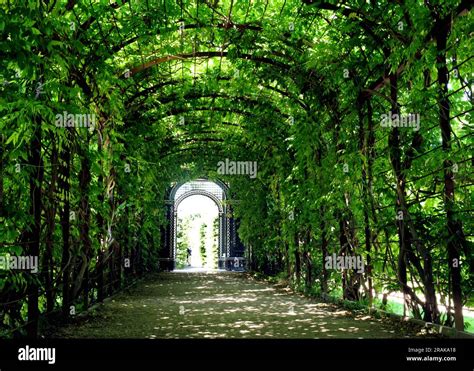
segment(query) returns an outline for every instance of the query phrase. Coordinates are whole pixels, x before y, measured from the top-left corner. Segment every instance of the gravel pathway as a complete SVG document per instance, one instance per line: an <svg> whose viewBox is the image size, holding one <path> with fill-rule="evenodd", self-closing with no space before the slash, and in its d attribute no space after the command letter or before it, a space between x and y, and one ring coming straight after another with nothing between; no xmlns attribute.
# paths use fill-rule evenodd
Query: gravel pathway
<svg viewBox="0 0 474 371"><path fill-rule="evenodd" d="M401 323L385 319L377 319L366 314L357 314L341 308L335 305L316 301L294 293L287 289L250 278L247 274L227 272L176 271L174 272L156 274L139 283L131 289L119 294L84 317L77 318L73 324L58 329L51 337L58 338L146 338L150 339L165 338L386 338L427 337L423 330L412 324Z"/></svg>

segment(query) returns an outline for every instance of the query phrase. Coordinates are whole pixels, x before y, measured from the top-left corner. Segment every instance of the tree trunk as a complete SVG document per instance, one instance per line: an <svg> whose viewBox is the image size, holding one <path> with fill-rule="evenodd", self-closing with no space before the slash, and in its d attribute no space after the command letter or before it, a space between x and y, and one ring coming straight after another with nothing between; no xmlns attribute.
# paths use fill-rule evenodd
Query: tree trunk
<svg viewBox="0 0 474 371"><path fill-rule="evenodd" d="M89 193L91 177L90 162L85 151L83 155L81 163L81 169L79 177L80 199L79 213L80 225L80 239L82 247L82 253L85 261L83 262L84 266L80 271L84 273L77 278L82 281L83 293L84 297L83 300L85 309L89 306L89 264L91 257L91 251L92 243L89 235L90 229L90 214Z"/></svg>
<svg viewBox="0 0 474 371"><path fill-rule="evenodd" d="M295 268L295 274L296 284L299 285L301 276L301 258L299 248L299 234L298 232L294 232L294 248Z"/></svg>
<svg viewBox="0 0 474 371"><path fill-rule="evenodd" d="M322 270L321 287L321 291L323 296L328 294L328 281L329 275L326 266L325 262L328 255L328 246L329 242L326 236L326 225L324 219L324 208L320 206L320 221L321 239L322 261Z"/></svg>
<svg viewBox="0 0 474 371"><path fill-rule="evenodd" d="M371 236L369 212L370 205L369 198L369 192L368 170L366 167L370 162L370 158L369 160L370 153L368 149L369 143L369 138L366 139L363 108L364 102L360 96L357 106L359 121L359 149L366 159L367 161L362 163L361 169L362 171L361 178L362 176L362 188L364 204L363 210L364 218L364 232L366 255L366 262L367 262L365 275L368 283L367 294L366 292L369 302L369 306L371 306L373 301L372 294L371 260L370 249L371 251ZM368 136L373 137L372 117L367 117L368 125Z"/></svg>
<svg viewBox="0 0 474 371"><path fill-rule="evenodd" d="M42 135L41 124L41 118L36 117L34 121L34 131L30 147L28 162L30 166L30 214L32 218L32 222L26 234L27 238L26 243L28 256L39 257L40 249L41 225L41 211L42 205L41 190L44 171L41 156ZM38 333L38 321L39 317L38 298L38 287L37 280L29 276L28 289L28 323L26 327L28 337L32 338L36 338Z"/></svg>
<svg viewBox="0 0 474 371"><path fill-rule="evenodd" d="M58 182L58 149L56 143L56 138L52 135L51 164L51 178L48 190L48 203L45 212L46 223L45 244L45 249L43 259L42 270L43 277L45 284L46 306L46 313L50 313L54 310L55 302L55 295L53 285L53 273L54 263L53 258L54 236L56 212L56 203L55 199L57 182Z"/></svg>
<svg viewBox="0 0 474 371"><path fill-rule="evenodd" d="M437 54L436 63L438 76L437 76L439 96L439 121L442 138L442 147L445 155L444 166L444 203L447 219L447 243L448 261L451 279L453 303L454 303L454 312L455 328L460 331L464 331L464 322L462 310L462 296L461 275L460 252L465 242L461 224L455 220L454 209L455 199L454 194L455 190L454 177L452 169L453 164L450 159L451 145L450 104L448 93L448 71L446 57L446 50L450 24L449 20L442 20L436 16L436 32L435 36L437 47Z"/></svg>
<svg viewBox="0 0 474 371"><path fill-rule="evenodd" d="M405 211L401 209L404 203L402 198L404 194L405 188L404 181L401 172L401 157L399 131L395 126L390 133L388 143L389 147L390 159L397 183L397 192L396 213L395 217L397 222L397 228L399 240L399 251L397 268L398 268L397 274L404 298L404 315L406 315L406 308L412 305L409 295L407 276L407 271L406 250L410 248L407 231L405 227L404 219L406 215ZM392 103L390 114L399 114L397 78L393 73L390 77L390 96Z"/></svg>
<svg viewBox="0 0 474 371"><path fill-rule="evenodd" d="M63 240L61 265L62 271L62 313L64 318L68 318L69 314L71 302L70 293L70 276L71 268L70 223L70 177L71 155L71 149L70 145L66 145L62 152L61 181L61 189L64 193L63 200L63 209L61 213L62 242Z"/></svg>
<svg viewBox="0 0 474 371"><path fill-rule="evenodd" d="M311 289L313 282L312 269L311 245L310 247L311 234L311 230L308 226L305 232L304 238L303 255L305 266L305 283L306 289Z"/></svg>

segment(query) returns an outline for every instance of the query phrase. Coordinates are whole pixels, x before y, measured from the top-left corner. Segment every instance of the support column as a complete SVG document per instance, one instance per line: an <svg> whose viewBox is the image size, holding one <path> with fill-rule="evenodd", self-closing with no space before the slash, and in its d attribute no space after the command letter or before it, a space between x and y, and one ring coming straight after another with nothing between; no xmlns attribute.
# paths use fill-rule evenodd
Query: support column
<svg viewBox="0 0 474 371"><path fill-rule="evenodd" d="M162 241L163 245L161 246L159 262L159 269L168 271L174 269L174 256L173 252L174 246L175 216L174 209L174 203L169 201L166 204L166 217L168 221L168 224L162 228L162 234L163 232Z"/></svg>
<svg viewBox="0 0 474 371"><path fill-rule="evenodd" d="M227 247L225 241L225 212L224 210L219 212L219 247L218 268L221 269L225 269L225 263L227 256Z"/></svg>

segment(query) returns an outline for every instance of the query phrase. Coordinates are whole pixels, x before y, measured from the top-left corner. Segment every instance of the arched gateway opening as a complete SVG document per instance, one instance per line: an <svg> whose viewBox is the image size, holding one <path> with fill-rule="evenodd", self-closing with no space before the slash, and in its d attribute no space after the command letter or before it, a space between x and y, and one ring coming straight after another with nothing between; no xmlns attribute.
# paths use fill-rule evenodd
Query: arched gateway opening
<svg viewBox="0 0 474 371"><path fill-rule="evenodd" d="M175 254L175 265L176 269L214 269L218 268L219 251L219 208L217 203L209 197L201 195L192 195L184 199L177 207L177 240Z"/></svg>
<svg viewBox="0 0 474 371"><path fill-rule="evenodd" d="M218 207L218 269L241 271L245 270L246 262L244 257L245 249L237 234L238 221L234 218L230 201L230 196L229 187L224 183L220 181L212 181L205 179L197 179L189 182L172 184L165 198L167 223L162 229L161 235L163 248L160 256L160 268L164 270L174 270L176 267L178 212L178 208L181 203L189 197L197 195L205 196L212 200Z"/></svg>

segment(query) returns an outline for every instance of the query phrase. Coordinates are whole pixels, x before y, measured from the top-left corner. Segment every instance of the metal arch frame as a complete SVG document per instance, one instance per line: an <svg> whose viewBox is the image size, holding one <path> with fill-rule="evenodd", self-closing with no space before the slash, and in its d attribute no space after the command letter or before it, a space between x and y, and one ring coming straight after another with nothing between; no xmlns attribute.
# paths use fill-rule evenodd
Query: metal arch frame
<svg viewBox="0 0 474 371"><path fill-rule="evenodd" d="M205 196L209 198L213 201L214 201L217 206L219 210L219 213L223 212L225 208L225 206L222 201L224 200L220 200L212 193L204 190L196 189L192 190L185 193L176 200L174 202L174 212L176 213L180 204L187 198L193 196L198 195Z"/></svg>
<svg viewBox="0 0 474 371"><path fill-rule="evenodd" d="M172 230L171 249L170 254L173 260L176 260L177 240L177 232L178 210L179 205L187 198L192 196L199 195L207 197L211 199L215 203L218 208L219 227L218 228L218 259L220 260L224 252L228 254L230 239L228 238L229 234L225 232L228 230L228 220L226 210L226 206L223 202L225 197L221 200L212 193L201 189L194 189L186 192L173 202L173 209L171 217L172 219ZM223 197L225 192L223 191Z"/></svg>
<svg viewBox="0 0 474 371"><path fill-rule="evenodd" d="M162 234L161 238L163 247L160 259L160 267L166 270L173 270L175 266L177 239L177 210L180 203L185 199L194 195L201 195L209 198L216 203L219 210L219 237L218 241L219 249L218 265L220 269L237 270L243 270L245 262L241 253L238 257L231 256L237 249L231 245L241 244L236 232L236 223L233 219L231 207L224 202L230 198L230 190L228 185L220 180L204 178L198 178L198 179L181 182L172 185L166 193L165 200L168 225L162 227ZM182 194L175 200L176 193L183 185L193 181L207 181L215 184L222 189L222 199L219 199L214 193L201 189L192 189ZM239 259L239 264L235 265L235 259Z"/></svg>
<svg viewBox="0 0 474 371"><path fill-rule="evenodd" d="M220 180L216 179L210 179L202 177L194 180L191 180L177 183L170 188L169 195L166 197L168 201L170 201L174 202L175 195L179 188L185 184L194 181L206 181L217 184L223 191L223 194L224 198L222 199L229 199L230 193L229 187L227 184Z"/></svg>

